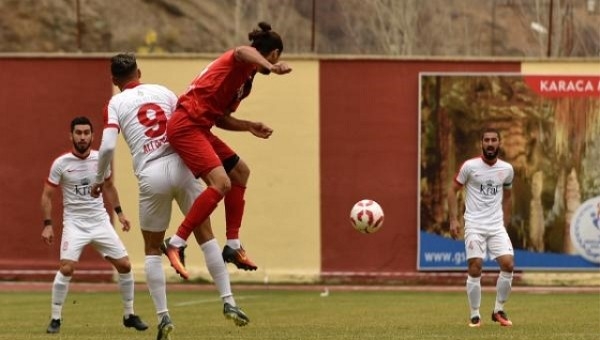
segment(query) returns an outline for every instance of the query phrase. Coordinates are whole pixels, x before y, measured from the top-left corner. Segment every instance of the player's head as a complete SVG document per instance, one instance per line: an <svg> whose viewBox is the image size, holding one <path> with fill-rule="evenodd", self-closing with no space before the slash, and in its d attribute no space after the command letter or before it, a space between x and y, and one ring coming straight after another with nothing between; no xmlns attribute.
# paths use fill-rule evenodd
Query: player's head
<svg viewBox="0 0 600 340"><path fill-rule="evenodd" d="M139 80L141 76L141 72L138 68L135 55L131 53L121 53L116 55L111 58L111 72L113 84L117 86L122 90L125 85L130 82Z"/></svg>
<svg viewBox="0 0 600 340"><path fill-rule="evenodd" d="M256 48L259 53L266 58L269 62L273 64L277 63L283 50L283 43L279 34L271 30L271 25L265 22L260 22L258 25L259 29L255 29L248 34L249 39L252 47ZM267 75L270 71L259 67L259 72Z"/></svg>
<svg viewBox="0 0 600 340"><path fill-rule="evenodd" d="M487 127L482 130L481 137L481 144L483 155L486 160L493 160L497 158L500 149L500 145L501 137L499 131L496 129L491 127Z"/></svg>
<svg viewBox="0 0 600 340"><path fill-rule="evenodd" d="M82 116L74 118L71 122L71 131L70 138L73 144L74 150L81 154L85 154L90 150L93 139L93 127L91 121L86 117Z"/></svg>

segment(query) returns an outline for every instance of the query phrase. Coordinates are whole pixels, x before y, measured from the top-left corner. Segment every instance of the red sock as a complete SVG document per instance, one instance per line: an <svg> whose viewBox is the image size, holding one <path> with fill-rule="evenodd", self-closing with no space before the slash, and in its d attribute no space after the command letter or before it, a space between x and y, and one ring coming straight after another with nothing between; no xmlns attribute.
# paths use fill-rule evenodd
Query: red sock
<svg viewBox="0 0 600 340"><path fill-rule="evenodd" d="M245 203L244 198L246 187L233 184L230 191L227 194L224 199L226 224L226 235L227 239L238 239L241 226L242 217L244 212L244 207Z"/></svg>
<svg viewBox="0 0 600 340"><path fill-rule="evenodd" d="M186 215L184 220L179 227L176 234L186 241L196 227L200 225L203 221L207 219L217 206L217 205L224 197L214 188L209 186L196 198L190 210Z"/></svg>

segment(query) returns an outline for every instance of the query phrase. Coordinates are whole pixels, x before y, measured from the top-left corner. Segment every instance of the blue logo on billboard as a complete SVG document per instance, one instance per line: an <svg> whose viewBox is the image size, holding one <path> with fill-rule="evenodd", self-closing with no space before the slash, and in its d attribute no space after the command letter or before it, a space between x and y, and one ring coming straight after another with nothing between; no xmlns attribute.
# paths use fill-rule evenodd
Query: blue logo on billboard
<svg viewBox="0 0 600 340"><path fill-rule="evenodd" d="M571 241L578 253L585 259L594 263L600 264L600 196L585 201L576 211L571 221L570 231Z"/></svg>

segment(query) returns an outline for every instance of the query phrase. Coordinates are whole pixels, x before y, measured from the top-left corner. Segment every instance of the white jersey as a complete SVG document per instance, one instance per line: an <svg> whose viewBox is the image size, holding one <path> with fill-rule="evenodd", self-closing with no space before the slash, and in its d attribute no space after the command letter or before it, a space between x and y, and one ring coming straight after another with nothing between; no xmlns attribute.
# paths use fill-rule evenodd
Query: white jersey
<svg viewBox="0 0 600 340"><path fill-rule="evenodd" d="M70 152L62 155L55 159L51 167L47 182L54 187L61 186L63 197L63 221L97 219L101 219L108 216L104 204L102 196L94 199L90 194L91 188L94 182L96 176L98 161L98 152L92 149L87 158L83 159L76 156ZM110 177L110 168L107 173L106 178Z"/></svg>
<svg viewBox="0 0 600 340"><path fill-rule="evenodd" d="M134 171L137 176L149 161L174 153L167 140L166 133L166 125L176 105L177 97L172 91L161 85L133 83L120 93L113 96L109 102L105 114L105 127L115 127L121 130L132 155Z"/></svg>
<svg viewBox="0 0 600 340"><path fill-rule="evenodd" d="M485 163L481 157L468 159L461 167L454 180L460 184L465 186L466 193L465 202L466 210L464 215L465 221L465 230L472 228L477 228L485 231L492 227L503 226L503 211L502 207L503 193L503 189L511 189L514 175L513 167L508 163L499 159L492 165Z"/></svg>

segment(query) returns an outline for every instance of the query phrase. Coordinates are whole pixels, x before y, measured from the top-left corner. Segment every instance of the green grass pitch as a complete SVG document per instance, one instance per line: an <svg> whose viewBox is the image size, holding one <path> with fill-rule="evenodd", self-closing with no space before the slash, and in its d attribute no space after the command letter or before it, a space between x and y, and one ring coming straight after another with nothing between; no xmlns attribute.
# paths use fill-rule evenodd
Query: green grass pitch
<svg viewBox="0 0 600 340"><path fill-rule="evenodd" d="M301 340L322 339L416 339L462 339L483 339L600 340L600 293L535 293L513 292L505 310L515 325L510 328L501 327L489 320L495 293L484 292L482 302L482 327L476 330L467 327L469 313L465 293L447 292L341 291L332 286L328 296L322 297L319 291L309 290L248 289L237 291L235 296L238 303L252 320L247 327L237 327L222 316L222 305L215 291L207 290L169 292L169 309L176 328L171 335L172 340L211 339ZM45 334L50 315L50 292L1 292L0 298L2 302L0 339L58 339L62 340L99 339L155 339L157 321L148 291L137 289L135 305L136 312L151 326L145 333L122 327L120 295L116 292L71 292L63 309L63 323L60 334Z"/></svg>

